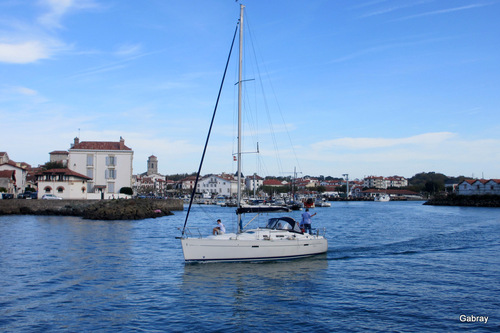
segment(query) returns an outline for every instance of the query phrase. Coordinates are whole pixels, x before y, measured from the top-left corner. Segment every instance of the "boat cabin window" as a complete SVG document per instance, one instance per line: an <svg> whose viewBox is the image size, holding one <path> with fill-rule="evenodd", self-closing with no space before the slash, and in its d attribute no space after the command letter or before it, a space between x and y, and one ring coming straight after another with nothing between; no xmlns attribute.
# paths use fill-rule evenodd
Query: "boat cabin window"
<svg viewBox="0 0 500 333"><path fill-rule="evenodd" d="M269 219L268 223L266 227L266 228L270 229L281 230L293 230L296 223L292 218L271 218L273 219Z"/></svg>

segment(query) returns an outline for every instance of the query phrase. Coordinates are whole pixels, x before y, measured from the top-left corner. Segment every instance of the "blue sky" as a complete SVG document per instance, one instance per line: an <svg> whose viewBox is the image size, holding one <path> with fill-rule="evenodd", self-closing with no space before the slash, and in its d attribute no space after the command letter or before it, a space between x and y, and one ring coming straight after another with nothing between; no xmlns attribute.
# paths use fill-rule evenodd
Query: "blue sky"
<svg viewBox="0 0 500 333"><path fill-rule="evenodd" d="M251 154L245 155L244 174L289 175L295 168L304 175L322 175L359 177L398 175L408 177L420 172L441 172L451 176L461 175L500 179L500 1L444 0L284 1L247 0L245 4L251 44L259 58L261 75L271 78L264 108L255 101L255 115L245 118L245 128L258 135L258 139L246 138L244 150L253 151L258 140L261 154L258 160ZM49 151L68 149L76 135L83 141L118 141L121 135L134 151L134 173L145 172L147 157L153 154L159 158L159 171L164 174L194 172L197 168L239 10L239 4L233 0L151 1L48 0L30 1L3 0L0 4L0 151L6 151L13 160L38 165L49 161ZM232 155L235 150L234 85L236 78L232 62L203 173L235 172ZM245 90L257 94L257 79L252 70L247 70ZM267 117L271 119L274 137L263 124ZM277 153L279 163L270 161ZM250 117L259 125L250 125Z"/></svg>

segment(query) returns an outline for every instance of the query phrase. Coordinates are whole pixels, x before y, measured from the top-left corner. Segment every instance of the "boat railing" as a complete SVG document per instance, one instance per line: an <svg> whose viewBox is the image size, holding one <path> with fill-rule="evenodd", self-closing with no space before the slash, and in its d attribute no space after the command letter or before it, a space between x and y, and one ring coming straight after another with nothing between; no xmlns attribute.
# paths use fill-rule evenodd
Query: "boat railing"
<svg viewBox="0 0 500 333"><path fill-rule="evenodd" d="M319 236L323 236L323 238L326 234L326 228L324 227L322 228L311 228L312 234L312 235Z"/></svg>
<svg viewBox="0 0 500 333"><path fill-rule="evenodd" d="M202 235L200 229L198 228L193 227L191 228L186 227L185 230L185 238L202 238Z"/></svg>

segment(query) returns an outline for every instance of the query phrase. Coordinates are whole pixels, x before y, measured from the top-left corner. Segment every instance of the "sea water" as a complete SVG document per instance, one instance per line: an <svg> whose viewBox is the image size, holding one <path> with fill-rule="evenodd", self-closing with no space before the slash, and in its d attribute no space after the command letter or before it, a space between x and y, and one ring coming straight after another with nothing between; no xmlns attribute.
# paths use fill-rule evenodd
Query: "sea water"
<svg viewBox="0 0 500 333"><path fill-rule="evenodd" d="M185 211L161 218L136 221L94 221L73 217L29 216L0 216L0 332L44 332L59 331L82 332L330 332L449 332L467 330L478 332L500 332L500 208L426 207L420 202L334 202L332 207L314 208L313 227L326 228L329 245L327 254L304 259L278 262L184 264L179 237L185 218ZM220 217L229 231L235 231L235 209L215 206L197 206L191 211L188 226L208 235ZM256 218L250 225L263 225L274 213ZM301 212L290 212L291 217L299 219Z"/></svg>

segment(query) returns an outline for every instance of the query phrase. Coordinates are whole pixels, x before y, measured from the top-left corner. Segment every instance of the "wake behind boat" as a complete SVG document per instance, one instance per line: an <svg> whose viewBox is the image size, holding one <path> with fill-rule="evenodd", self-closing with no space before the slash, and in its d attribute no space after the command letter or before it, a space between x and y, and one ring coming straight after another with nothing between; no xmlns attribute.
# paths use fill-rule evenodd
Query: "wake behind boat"
<svg viewBox="0 0 500 333"><path fill-rule="evenodd" d="M240 4L240 18L238 22L239 32L238 109L238 151L236 156L238 164L237 203L236 211L238 218L237 233L226 233L205 237L192 234L186 226L195 193L211 131L219 98L218 98L212 119L193 190L182 233L180 238L184 256L185 262L222 261L252 261L290 259L310 256L326 252L328 247L327 240L324 236L324 228L321 236L318 230L313 234L304 233L294 219L290 217L271 218L265 227L243 230L241 214L248 213L260 213L274 211L289 211L289 208L281 206L247 205L242 205L241 173L241 144L242 132L241 127L242 81L243 16L245 7ZM236 30L230 52L231 54L236 34ZM229 58L223 78L223 83L229 62Z"/></svg>

